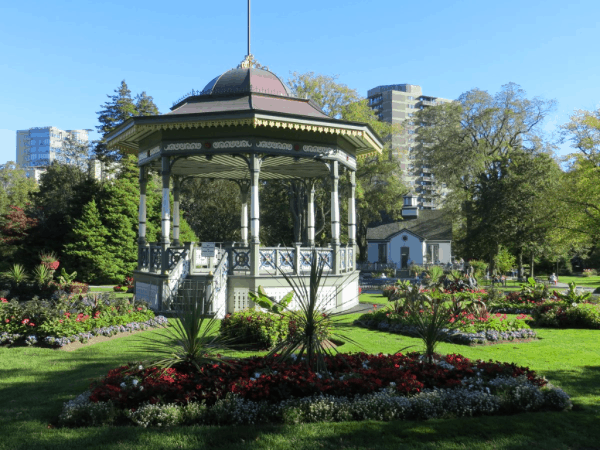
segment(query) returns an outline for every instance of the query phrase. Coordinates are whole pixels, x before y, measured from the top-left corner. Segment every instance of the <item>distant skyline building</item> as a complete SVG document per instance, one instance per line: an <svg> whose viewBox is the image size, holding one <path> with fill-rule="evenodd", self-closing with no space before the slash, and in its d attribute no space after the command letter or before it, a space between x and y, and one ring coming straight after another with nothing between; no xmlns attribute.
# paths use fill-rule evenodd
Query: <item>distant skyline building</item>
<svg viewBox="0 0 600 450"><path fill-rule="evenodd" d="M117 170L118 165L114 163L103 163L87 155L76 157L71 161L69 155L64 154L63 142L72 139L87 147L89 140L89 129L69 130L62 130L52 126L47 127L33 127L26 130L17 130L16 135L16 163L25 170L26 176L34 179L39 183L41 175L46 171L48 166L55 160L64 163L78 165L83 171L88 170L95 179L102 180L114 178Z"/></svg>
<svg viewBox="0 0 600 450"><path fill-rule="evenodd" d="M33 127L26 130L17 130L16 135L16 161L18 165L24 168L33 167L42 167L50 165L55 160L60 159L63 148L63 142L71 138L76 140L82 144L87 144L89 140L88 130L84 129L74 130L62 130L52 126L45 127Z"/></svg>
<svg viewBox="0 0 600 450"><path fill-rule="evenodd" d="M418 196L418 209L436 209L438 202L435 197L444 193L445 186L436 184L434 175L426 164L415 160L415 148L421 144L416 141L418 125L414 118L417 110L453 101L445 98L423 95L421 86L409 84L395 84L378 86L368 91L368 103L378 116L379 120L394 124L403 124L405 132L391 138L392 158L397 161L402 171L404 183Z"/></svg>

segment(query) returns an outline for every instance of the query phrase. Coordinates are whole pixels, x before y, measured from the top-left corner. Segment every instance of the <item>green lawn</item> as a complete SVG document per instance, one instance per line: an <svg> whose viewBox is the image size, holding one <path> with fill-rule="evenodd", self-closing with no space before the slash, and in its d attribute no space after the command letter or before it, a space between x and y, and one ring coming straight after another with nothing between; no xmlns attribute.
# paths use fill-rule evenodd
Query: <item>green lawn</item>
<svg viewBox="0 0 600 450"><path fill-rule="evenodd" d="M600 287L600 276L585 277L581 276L560 276L559 279L560 282L563 283L575 282L579 287L591 287L595 288Z"/></svg>
<svg viewBox="0 0 600 450"><path fill-rule="evenodd" d="M90 380L104 375L108 370L128 361L143 359L144 355L135 352L133 345L140 335L135 335L82 348L73 352L36 348L0 348L0 449L189 449L337 449L341 448L364 449L384 448L389 449L598 449L600 440L600 332L588 330L562 330L538 329L540 340L531 343L470 347L441 343L438 350L443 353L460 353L468 357L511 362L533 368L571 395L575 404L574 411L563 413L538 413L463 419L432 420L425 422L360 422L313 424L290 426L180 427L168 429L115 428L54 429L48 425L56 419L63 402L84 391ZM359 314L344 316L338 326L346 328L344 332L363 345L363 350L370 353L390 353L411 345L410 351L423 348L417 339L350 326ZM379 303L377 295L362 295L361 302ZM348 343L339 348L346 353L362 350Z"/></svg>

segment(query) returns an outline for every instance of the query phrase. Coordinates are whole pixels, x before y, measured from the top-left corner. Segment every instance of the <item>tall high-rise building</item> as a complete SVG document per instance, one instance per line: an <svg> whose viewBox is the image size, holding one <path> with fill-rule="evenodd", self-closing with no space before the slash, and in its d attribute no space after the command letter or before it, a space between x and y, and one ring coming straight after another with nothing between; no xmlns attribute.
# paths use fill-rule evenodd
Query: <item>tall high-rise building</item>
<svg viewBox="0 0 600 450"><path fill-rule="evenodd" d="M32 167L41 167L50 165L56 159L63 160L61 158L63 147L63 142L68 139L74 139L82 144L87 144L89 140L88 130L61 130L55 127L50 126L48 127L34 127L27 130L18 130L16 137L16 160L17 164L25 168Z"/></svg>
<svg viewBox="0 0 600 450"><path fill-rule="evenodd" d="M392 158L397 161L402 171L404 181L418 196L418 209L435 209L439 204L439 195L443 195L446 186L436 183L434 175L424 161L415 160L415 147L421 144L417 141L417 129L420 125L416 122L415 113L420 109L452 101L448 99L423 95L421 86L406 84L396 84L392 85L378 86L368 91L368 99L369 105L377 114L380 120L385 122L403 124L403 133L391 138Z"/></svg>

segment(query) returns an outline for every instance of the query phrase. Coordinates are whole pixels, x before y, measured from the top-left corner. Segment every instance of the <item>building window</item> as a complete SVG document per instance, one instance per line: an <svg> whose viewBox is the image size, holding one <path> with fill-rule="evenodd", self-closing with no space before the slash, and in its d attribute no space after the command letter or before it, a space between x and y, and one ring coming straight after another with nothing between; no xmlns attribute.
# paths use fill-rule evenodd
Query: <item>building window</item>
<svg viewBox="0 0 600 450"><path fill-rule="evenodd" d="M381 243L379 244L378 245L378 262L381 263L387 263L387 244L385 243Z"/></svg>
<svg viewBox="0 0 600 450"><path fill-rule="evenodd" d="M428 244L427 247L427 261L430 263L435 263L439 262L439 244Z"/></svg>

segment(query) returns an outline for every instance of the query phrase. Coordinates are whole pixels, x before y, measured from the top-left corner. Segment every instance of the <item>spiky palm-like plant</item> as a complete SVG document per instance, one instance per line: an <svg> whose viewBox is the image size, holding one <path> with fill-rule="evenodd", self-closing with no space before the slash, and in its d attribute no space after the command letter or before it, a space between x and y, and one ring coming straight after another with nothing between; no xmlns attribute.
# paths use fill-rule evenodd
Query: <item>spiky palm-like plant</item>
<svg viewBox="0 0 600 450"><path fill-rule="evenodd" d="M298 310L291 310L285 308L290 316L290 320L295 328L289 335L287 339L271 350L268 356L279 355L284 358L288 358L297 353L298 357L304 357L308 368L316 372L326 372L327 368L325 360L326 355L334 356L338 349L331 345L330 339L334 338L360 346L357 342L345 335L337 332L327 332L328 327L335 323L335 317L341 313L329 313L324 310L326 301L319 299L319 291L322 287L322 281L324 277L324 261L320 259L317 251L313 248L308 286L302 277L295 278L284 272L281 273L293 291Z"/></svg>
<svg viewBox="0 0 600 450"><path fill-rule="evenodd" d="M228 362L225 358L218 354L228 350L226 341L216 333L218 323L214 315L208 316L202 314L202 304L185 294L184 299L183 310L176 310L176 316L178 320L170 321L168 325L163 325L162 333L159 333L160 338L142 336L142 345L137 347L151 356L150 364L156 367L167 368L178 366L193 368L199 372L203 364L212 363Z"/></svg>

